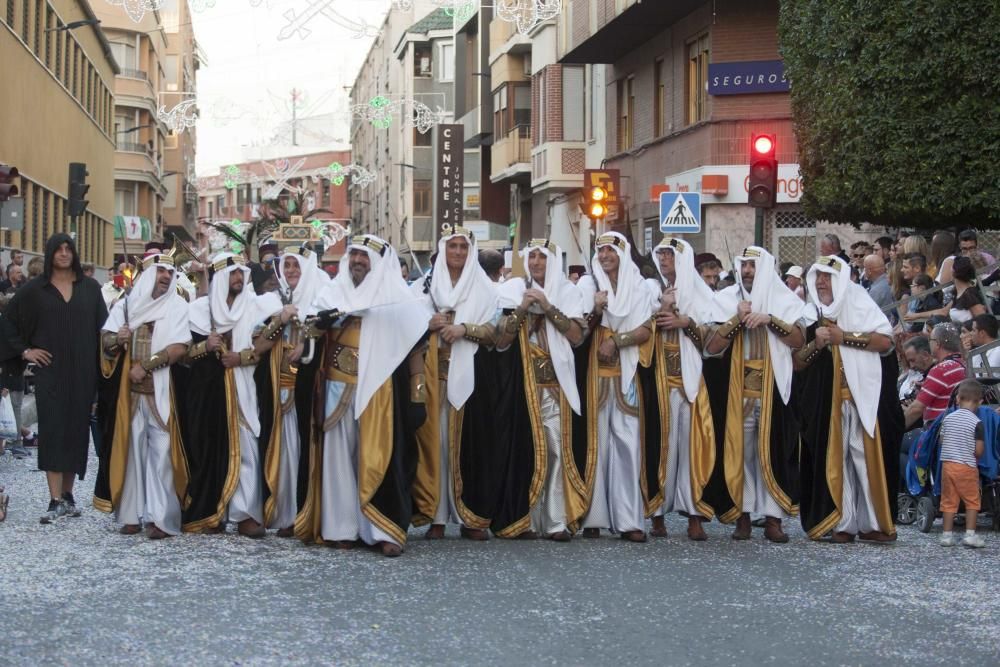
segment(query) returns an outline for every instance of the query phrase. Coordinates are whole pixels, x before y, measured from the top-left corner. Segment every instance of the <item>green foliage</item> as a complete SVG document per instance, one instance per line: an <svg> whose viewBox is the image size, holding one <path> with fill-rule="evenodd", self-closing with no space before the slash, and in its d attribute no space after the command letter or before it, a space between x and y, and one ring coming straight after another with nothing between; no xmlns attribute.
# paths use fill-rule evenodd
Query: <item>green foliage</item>
<svg viewBox="0 0 1000 667"><path fill-rule="evenodd" d="M792 86L791 99L803 181L803 206L812 217L842 222L867 221L891 225L936 228L953 225L996 228L1000 225L1000 3L963 0L782 0L779 27L781 50Z"/></svg>

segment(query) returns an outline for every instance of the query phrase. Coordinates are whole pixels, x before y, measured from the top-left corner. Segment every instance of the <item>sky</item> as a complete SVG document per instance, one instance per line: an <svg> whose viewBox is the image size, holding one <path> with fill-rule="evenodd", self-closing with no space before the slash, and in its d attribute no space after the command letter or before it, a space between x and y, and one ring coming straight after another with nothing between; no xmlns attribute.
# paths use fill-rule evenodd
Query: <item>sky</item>
<svg viewBox="0 0 1000 667"><path fill-rule="evenodd" d="M311 136L300 137L298 143L331 149L349 146L349 89L374 39L369 34L380 27L392 0L191 0L195 35L207 62L197 73L199 119L197 127L197 175L214 176L226 165L274 156L274 130L291 118L291 90L302 92L299 116L328 115L323 122L310 124ZM292 13L297 17L312 6L340 17L337 22L320 13L301 23L306 29L295 32L291 19ZM369 36L359 38L355 35L367 25ZM355 25L356 30L339 24Z"/></svg>

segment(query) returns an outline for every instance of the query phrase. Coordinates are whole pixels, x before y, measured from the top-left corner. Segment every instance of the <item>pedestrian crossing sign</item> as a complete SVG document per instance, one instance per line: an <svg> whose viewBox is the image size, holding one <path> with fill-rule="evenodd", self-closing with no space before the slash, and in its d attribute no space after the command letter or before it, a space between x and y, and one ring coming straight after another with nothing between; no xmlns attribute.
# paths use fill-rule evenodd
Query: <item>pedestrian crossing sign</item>
<svg viewBox="0 0 1000 667"><path fill-rule="evenodd" d="M701 194L688 192L661 192L660 197L660 231L665 234L678 233L696 233L701 231Z"/></svg>

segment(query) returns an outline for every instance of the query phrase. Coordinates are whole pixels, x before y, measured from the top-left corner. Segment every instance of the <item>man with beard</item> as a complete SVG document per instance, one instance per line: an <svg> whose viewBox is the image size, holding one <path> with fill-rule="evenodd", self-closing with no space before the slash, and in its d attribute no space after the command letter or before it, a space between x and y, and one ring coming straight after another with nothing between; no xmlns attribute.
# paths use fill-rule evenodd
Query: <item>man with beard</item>
<svg viewBox="0 0 1000 667"><path fill-rule="evenodd" d="M505 313L499 324L498 351L510 350L518 366L512 375L521 379L518 406L506 413L516 418L527 413L530 433L524 435L517 428L512 449L529 438L533 445L532 460L518 470L509 470L502 499L515 497L524 513L512 512L513 522L506 534L520 537L540 534L555 541L569 541L576 525L588 509L586 487L586 456L577 461L573 442L585 443L585 426L579 418L581 410L573 348L582 342L584 324L581 293L562 273L562 253L558 246L545 239L532 239L521 253L527 278L513 278L502 285L500 301Z"/></svg>
<svg viewBox="0 0 1000 667"><path fill-rule="evenodd" d="M191 367L186 403L185 448L191 465L190 506L184 513L184 530L190 532L224 532L227 519L237 523L240 535L263 538L263 494L258 439L260 428L254 372L260 353L254 341L271 343L280 337L282 329L298 311L293 305L282 306L276 294L255 295L249 285L250 273L242 256L225 252L217 255L208 271L210 282L208 294L192 303L189 311L192 343L189 353Z"/></svg>
<svg viewBox="0 0 1000 667"><path fill-rule="evenodd" d="M772 542L783 543L789 540L781 528L782 518L798 511L798 426L789 407L793 368L791 351L802 346L804 337L800 322L804 304L780 279L775 270L774 257L763 248L750 245L734 262L734 271L741 281L715 294L716 313L712 318L719 326L707 342L707 355L727 355L726 372L710 377L709 391L726 395L724 464L726 482L733 504L742 510L731 538L744 541L751 536L751 513L765 515L765 537Z"/></svg>
<svg viewBox="0 0 1000 667"><path fill-rule="evenodd" d="M46 242L43 273L30 281L13 296L4 314L17 332L9 336L11 351L37 366L34 375L39 426L38 468L46 472L50 501L41 523L51 523L63 516L81 516L72 493L75 473L82 480L86 469L90 430L91 408L97 385L100 329L108 315L98 282L83 276L79 256L72 238L60 232Z"/></svg>
<svg viewBox="0 0 1000 667"><path fill-rule="evenodd" d="M301 321L315 313L314 301L330 280L317 264L317 254L308 248L288 248L279 255L275 265L277 272L268 267L270 273L277 273L278 293L283 303L295 306L298 315L282 328L281 336L272 341L258 340L256 347L262 354L255 373L261 426L259 441L263 452L265 487L264 517L266 527L277 528L279 537L293 537L295 519L305 499L315 374L321 354L315 354L315 340L308 340ZM307 344L311 353L306 353Z"/></svg>
<svg viewBox="0 0 1000 667"><path fill-rule="evenodd" d="M708 539L701 522L714 516L715 510L702 494L716 468L721 469L722 458L716 456L716 436L707 393L702 374L702 350L707 329L700 324L709 319L713 292L695 270L693 248L683 239L665 237L655 250L664 289L660 308L656 313L655 383L660 417L660 450L647 452L647 458L658 461L656 478L646 479L647 512L654 510L652 536L667 537L664 514L675 510L688 518L687 536L691 541L703 541Z"/></svg>
<svg viewBox="0 0 1000 667"><path fill-rule="evenodd" d="M304 541L331 542L337 548L350 548L358 540L378 547L384 557L400 556L412 514L410 491L415 451L415 429L424 419L425 388L420 350L416 346L426 331L423 308L402 279L396 253L384 240L371 234L353 237L342 260L338 276L324 287L317 298L317 328L329 330L325 337L323 399L318 414L322 416L322 439L311 456L308 494L295 525L295 534Z"/></svg>
<svg viewBox="0 0 1000 667"><path fill-rule="evenodd" d="M130 294L116 304L103 328L102 384L99 411L104 429L99 471L94 496L94 506L103 511L115 513L123 534L132 535L141 531L143 521L147 522L151 539L160 539L181 532L181 511L187 497L187 463L180 436L171 367L185 356L191 338L187 302L177 293L173 256L153 254L143 260L142 272Z"/></svg>
<svg viewBox="0 0 1000 667"><path fill-rule="evenodd" d="M801 479L802 483L801 524L813 540L830 533L832 543L853 542L856 535L863 540L887 542L896 540L894 521L898 465L898 447L904 419L893 389L898 369L892 349L892 328L884 313L863 288L850 282L850 267L836 256L820 257L807 274L807 287L812 302L806 312L808 344L795 354L796 369L800 369L798 395L811 409L802 411Z"/></svg>
<svg viewBox="0 0 1000 667"><path fill-rule="evenodd" d="M643 461L642 450L650 444L641 441L642 433L660 443L658 428L644 429L643 401L653 397L652 387L643 388L637 373L639 367L649 368L652 360L653 344L653 316L661 290L655 282L643 279L636 264L632 261L630 244L621 233L609 232L598 237L592 264L592 280L598 288L592 299L586 293L584 307L593 304L587 323L592 332L587 380L587 413L597 418L589 417L588 452L596 456L596 472L593 479L589 509L583 520L584 537L597 538L601 528L620 534L623 539L633 542L645 542L645 507L639 479L649 473L641 469Z"/></svg>
<svg viewBox="0 0 1000 667"><path fill-rule="evenodd" d="M463 538L486 541L499 491L496 485L496 470L490 470L493 459L500 460L502 454L493 447L495 443L491 372L493 360L484 348L492 347L495 339L494 321L497 314L497 298L494 284L479 265L477 244L472 233L467 228L443 225L432 273L411 287L422 296L430 334L425 362L427 420L417 433L420 455L413 490L415 525L432 524L425 537L429 539L442 539L446 523L459 523Z"/></svg>

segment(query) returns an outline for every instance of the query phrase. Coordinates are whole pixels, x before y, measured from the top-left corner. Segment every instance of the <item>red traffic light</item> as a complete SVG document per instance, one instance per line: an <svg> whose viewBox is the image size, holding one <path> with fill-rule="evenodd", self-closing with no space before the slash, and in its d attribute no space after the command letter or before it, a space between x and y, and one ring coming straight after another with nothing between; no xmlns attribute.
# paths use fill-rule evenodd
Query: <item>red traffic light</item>
<svg viewBox="0 0 1000 667"><path fill-rule="evenodd" d="M9 197L18 195L19 191L15 182L19 177L19 172L16 167L5 165L0 165L0 201L7 201Z"/></svg>
<svg viewBox="0 0 1000 667"><path fill-rule="evenodd" d="M753 146L754 152L759 155L770 155L774 150L774 143L772 138L767 135L759 135L754 139Z"/></svg>

